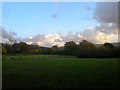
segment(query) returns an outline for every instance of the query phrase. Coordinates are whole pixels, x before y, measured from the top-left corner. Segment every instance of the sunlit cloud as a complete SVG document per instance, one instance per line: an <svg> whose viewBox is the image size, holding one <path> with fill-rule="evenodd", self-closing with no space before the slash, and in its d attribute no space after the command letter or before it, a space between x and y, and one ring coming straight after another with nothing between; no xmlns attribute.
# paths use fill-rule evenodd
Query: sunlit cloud
<svg viewBox="0 0 120 90"><path fill-rule="evenodd" d="M19 36L19 33L13 32L11 31L9 32L3 28L0 29L0 30L2 33L0 35L2 34L3 42L13 42L15 39L17 42L21 42L22 41L27 43L28 44L33 45L31 44L36 44L40 46L50 47L54 45L63 46L64 46L65 42L72 41L76 42L77 44L83 40L87 40L91 42L96 44L104 43L106 38L106 42L110 42L110 43L114 42L118 42L118 11L118 7L117 3L96 3L96 8L91 8L89 4L84 4L84 8L88 11L94 10L94 12L92 16L88 15L89 16L84 19L88 20L86 23L90 21L89 20L94 20L97 22L97 26L92 27L88 27L86 26L84 30L75 32L70 32L65 35L63 34L65 33L53 33L55 34L48 32L50 33L44 34L40 33L40 31L35 31L37 32L33 33L33 36L29 36L25 38L17 37L17 33ZM57 13L53 12L53 14L50 14L52 18L56 19L59 18L58 11ZM62 9L57 1L56 3L54 3L57 10L62 11ZM43 29L48 28L49 28L49 24L48 26ZM68 18L71 20L72 20L72 17ZM34 18L36 18L31 16L33 20ZM68 28L69 26L70 25L66 26ZM53 31L56 29L55 27ZM72 28L74 29L73 31L76 29ZM67 23L69 23L68 21ZM64 24L66 24L65 22ZM64 23L64 20L63 21ZM64 26L63 27L64 29Z"/></svg>
<svg viewBox="0 0 120 90"><path fill-rule="evenodd" d="M9 39L9 37L10 37L7 31L6 31L8 38L6 38L6 34L3 34L3 41L11 42L11 43L13 42L9 40L13 40L11 39L18 41L16 42L21 42L21 41L25 42L30 45L34 44L37 45L41 46L50 47L54 45L58 45L59 47L64 46L65 42L71 41L75 41L77 44L83 40L87 40L95 44L98 44L105 43L105 36L106 38L106 42L118 42L118 35L112 34L108 34L106 35L105 33L95 29L96 28L88 27L90 28L86 28L84 31L80 32L76 32L74 35L72 32L70 32L66 35L65 35L62 33L58 33L54 34L50 33L46 34L40 34L40 33L33 36L32 36L25 38L21 39L12 37L14 36L14 34L12 34L13 36L10 36L13 38Z"/></svg>

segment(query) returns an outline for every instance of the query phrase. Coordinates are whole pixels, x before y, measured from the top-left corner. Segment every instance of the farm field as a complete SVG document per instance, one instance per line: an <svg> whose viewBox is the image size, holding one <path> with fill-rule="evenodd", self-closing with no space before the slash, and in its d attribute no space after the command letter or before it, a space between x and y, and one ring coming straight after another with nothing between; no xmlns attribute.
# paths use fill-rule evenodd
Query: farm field
<svg viewBox="0 0 120 90"><path fill-rule="evenodd" d="M118 77L118 62L119 58L79 58L67 56L51 55L18 55L14 56L3 56L2 66L3 80L3 88L117 88L118 80L117 75Z"/></svg>

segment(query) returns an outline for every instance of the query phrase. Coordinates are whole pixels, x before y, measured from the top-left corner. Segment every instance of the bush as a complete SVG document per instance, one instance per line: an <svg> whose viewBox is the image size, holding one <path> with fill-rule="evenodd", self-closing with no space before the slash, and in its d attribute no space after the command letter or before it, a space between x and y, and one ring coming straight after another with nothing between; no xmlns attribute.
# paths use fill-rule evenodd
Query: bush
<svg viewBox="0 0 120 90"><path fill-rule="evenodd" d="M112 50L112 57L119 58L120 58L120 48L116 48Z"/></svg>
<svg viewBox="0 0 120 90"><path fill-rule="evenodd" d="M109 49L80 49L79 51L78 49L77 57L82 58L104 58L111 57L111 50Z"/></svg>

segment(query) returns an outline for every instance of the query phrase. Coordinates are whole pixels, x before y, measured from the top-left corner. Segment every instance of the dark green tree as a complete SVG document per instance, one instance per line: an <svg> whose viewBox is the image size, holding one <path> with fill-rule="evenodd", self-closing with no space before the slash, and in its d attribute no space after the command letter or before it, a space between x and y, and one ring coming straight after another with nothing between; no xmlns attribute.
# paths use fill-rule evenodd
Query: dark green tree
<svg viewBox="0 0 120 90"><path fill-rule="evenodd" d="M16 55L16 53L20 53L20 45L16 43L15 42L12 46L12 50L14 54L15 53Z"/></svg>
<svg viewBox="0 0 120 90"><path fill-rule="evenodd" d="M116 47L110 43L106 43L105 42L104 47L111 49L114 49Z"/></svg>
<svg viewBox="0 0 120 90"><path fill-rule="evenodd" d="M75 55L77 50L78 50L78 47L74 41L69 41L71 42L66 42L65 45L64 50L65 48L65 53L69 55Z"/></svg>
<svg viewBox="0 0 120 90"><path fill-rule="evenodd" d="M24 42L20 42L19 44L20 48L20 52L23 54L28 54L30 51L30 49L28 45Z"/></svg>
<svg viewBox="0 0 120 90"><path fill-rule="evenodd" d="M92 43L87 41L88 40L83 40L83 41L79 43L79 47L83 49L93 49L97 47Z"/></svg>
<svg viewBox="0 0 120 90"><path fill-rule="evenodd" d="M2 54L6 54L6 52L7 52L5 47L2 45Z"/></svg>

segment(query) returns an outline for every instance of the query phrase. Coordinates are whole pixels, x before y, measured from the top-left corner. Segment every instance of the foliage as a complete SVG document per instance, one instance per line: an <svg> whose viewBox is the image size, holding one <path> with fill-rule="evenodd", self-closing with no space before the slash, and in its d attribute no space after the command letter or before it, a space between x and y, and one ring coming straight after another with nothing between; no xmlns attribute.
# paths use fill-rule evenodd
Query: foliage
<svg viewBox="0 0 120 90"><path fill-rule="evenodd" d="M4 46L2 46L2 54L6 54L6 50Z"/></svg>
<svg viewBox="0 0 120 90"><path fill-rule="evenodd" d="M24 42L16 43L12 45L7 44L3 44L3 46L6 50L8 55L9 54L15 54L13 55L20 54L35 54L39 55L46 54L52 55L50 54L55 55L72 55L82 58L82 57L87 58L92 57L96 58L100 57L104 57L109 58L107 57L112 57L117 58L115 57L120 57L120 49L116 47L109 43L105 43L104 45L100 47L96 47L93 43L86 41L88 40L83 40L83 41L78 44L78 45L73 41L66 42L64 47L59 47L56 45L55 45L51 47L43 47L36 45L28 45ZM4 52L5 54L5 49Z"/></svg>
<svg viewBox="0 0 120 90"><path fill-rule="evenodd" d="M13 53L16 53L18 54L23 51L20 50L20 45L16 43L12 45L13 50L12 48Z"/></svg>
<svg viewBox="0 0 120 90"><path fill-rule="evenodd" d="M116 48L115 47L115 46L109 43L105 43L104 46L104 47L112 49Z"/></svg>
<svg viewBox="0 0 120 90"><path fill-rule="evenodd" d="M64 49L65 47L65 53L69 55L75 55L76 51L77 51L78 47L74 41L69 41L71 42L66 42L65 45Z"/></svg>
<svg viewBox="0 0 120 90"><path fill-rule="evenodd" d="M22 42L19 43L20 48L20 52L23 54L25 54L29 53L29 47L26 43Z"/></svg>
<svg viewBox="0 0 120 90"><path fill-rule="evenodd" d="M85 40L83 40L83 41L79 43L79 47L83 49L83 48L86 49L92 49L96 48L94 44L89 42Z"/></svg>

